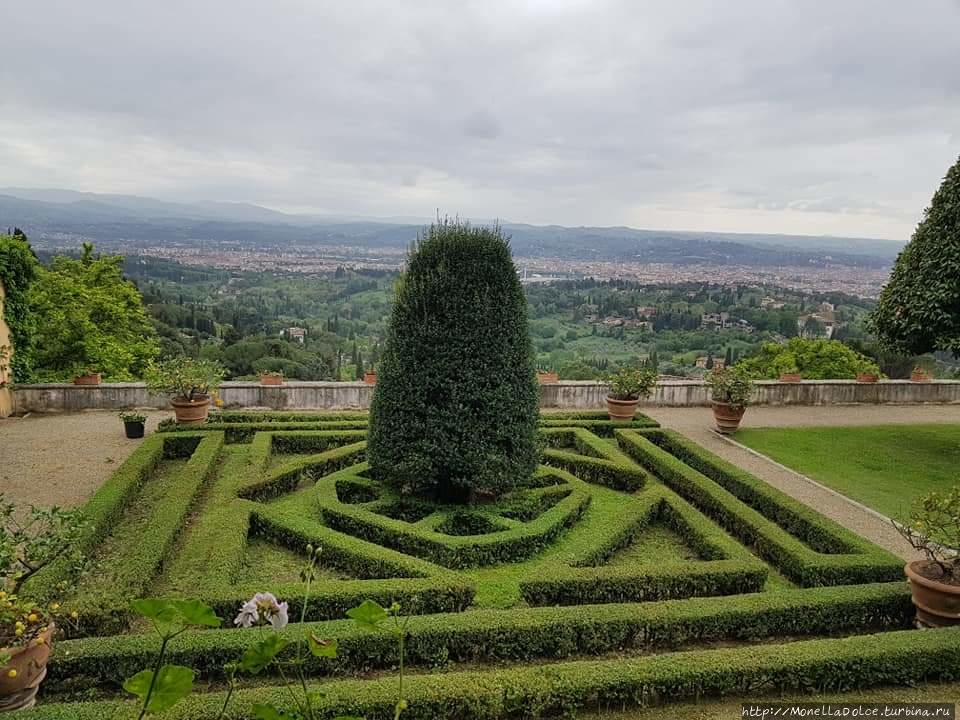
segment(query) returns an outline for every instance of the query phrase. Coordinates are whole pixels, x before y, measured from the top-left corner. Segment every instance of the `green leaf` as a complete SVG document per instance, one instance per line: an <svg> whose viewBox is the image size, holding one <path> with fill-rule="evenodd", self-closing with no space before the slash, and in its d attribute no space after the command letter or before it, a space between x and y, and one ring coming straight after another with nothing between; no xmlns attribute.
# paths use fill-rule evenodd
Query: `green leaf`
<svg viewBox="0 0 960 720"><path fill-rule="evenodd" d="M151 599L139 599L131 602L131 607L135 612L144 617L159 622L171 622L174 618L175 612L171 605L169 600L158 598Z"/></svg>
<svg viewBox="0 0 960 720"><path fill-rule="evenodd" d="M332 658L337 658L338 641L334 639L329 640L323 639L310 632L308 635L308 642L312 654L317 657Z"/></svg>
<svg viewBox="0 0 960 720"><path fill-rule="evenodd" d="M211 608L198 600L175 600L159 598L134 600L131 604L132 609L143 617L153 620L158 623L170 625L199 625L211 627L219 627L222 621Z"/></svg>
<svg viewBox="0 0 960 720"><path fill-rule="evenodd" d="M146 708L149 713L156 713L161 712L171 707L186 696L190 694L195 673L192 669L186 667L173 665L166 665L159 668L149 702ZM146 701L154 675L153 670L143 670L127 680L123 686L125 690L138 697L142 703Z"/></svg>
<svg viewBox="0 0 960 720"><path fill-rule="evenodd" d="M240 668L252 674L257 674L273 661L278 653L288 646L291 642L276 634L270 634L260 641L248 647L241 657Z"/></svg>
<svg viewBox="0 0 960 720"><path fill-rule="evenodd" d="M222 619L216 615L213 609L200 601L194 599L192 600L174 600L170 601L186 624L195 625L200 625L210 627L220 627Z"/></svg>
<svg viewBox="0 0 960 720"><path fill-rule="evenodd" d="M354 620L355 624L360 628L373 631L380 629L380 624L389 617L387 611L376 602L368 599L358 606L348 611L347 616Z"/></svg>
<svg viewBox="0 0 960 720"><path fill-rule="evenodd" d="M269 705L255 704L252 709L253 714L252 717L256 720L295 720L300 716L297 714L292 714L278 710L274 707Z"/></svg>

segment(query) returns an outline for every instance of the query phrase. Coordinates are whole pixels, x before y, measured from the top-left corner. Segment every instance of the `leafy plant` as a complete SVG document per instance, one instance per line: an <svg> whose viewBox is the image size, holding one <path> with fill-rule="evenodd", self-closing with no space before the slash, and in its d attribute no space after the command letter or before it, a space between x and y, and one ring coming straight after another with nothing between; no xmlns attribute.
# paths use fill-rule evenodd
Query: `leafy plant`
<svg viewBox="0 0 960 720"><path fill-rule="evenodd" d="M124 423L145 423L147 419L143 414L131 411L124 411L119 414L120 420Z"/></svg>
<svg viewBox="0 0 960 720"><path fill-rule="evenodd" d="M737 367L743 367L754 379L777 379L781 374L790 373L802 374L804 378L813 380L834 379L854 379L858 373L881 374L876 363L838 340L812 339L796 337L784 344L764 343L757 354L738 363Z"/></svg>
<svg viewBox="0 0 960 720"><path fill-rule="evenodd" d="M400 615L401 606L395 602L388 608L384 608L372 600L365 600L361 605L348 611L347 615L353 619L356 625L362 629L373 631L379 631L386 629L393 634L397 641L399 658L399 679L398 698L394 712L394 720L399 720L403 711L407 709L408 705L404 695L404 674L405 642L409 620L409 616L404 617Z"/></svg>
<svg viewBox="0 0 960 720"><path fill-rule="evenodd" d="M479 491L498 495L529 479L538 462L536 430L540 391L535 377L533 351L528 331L526 302L506 238L498 227L474 227L456 220L441 220L424 231L410 255L408 269L397 284L396 299L378 372L378 380L371 407L367 455L373 474L406 493L431 496L450 502L468 503Z"/></svg>
<svg viewBox="0 0 960 720"><path fill-rule="evenodd" d="M198 360L187 357L177 357L151 366L147 369L145 377L148 390L155 394L164 394L188 400L198 399L209 395L218 387L224 376L224 370L218 363L206 360Z"/></svg>
<svg viewBox="0 0 960 720"><path fill-rule="evenodd" d="M711 390L711 396L713 401L742 407L748 404L754 391L754 384L747 370L739 365L729 368L713 369L704 376L705 381Z"/></svg>
<svg viewBox="0 0 960 720"><path fill-rule="evenodd" d="M938 567L944 580L960 583L960 559L955 552L960 546L960 485L952 487L947 493L933 492L918 498L909 514L894 524L899 533L909 542L914 549L923 553L930 562Z"/></svg>
<svg viewBox="0 0 960 720"><path fill-rule="evenodd" d="M610 377L610 397L617 400L638 400L650 395L657 383L658 375L654 369L644 367L637 369L625 369Z"/></svg>
<svg viewBox="0 0 960 720"><path fill-rule="evenodd" d="M14 382L27 382L32 379L35 355L35 342L37 331L36 317L30 305L29 291L36 278L40 265L22 231L15 229L11 235L0 234L0 284L4 287L5 297L0 304L0 313L10 329L11 342L15 351L9 349L7 361Z"/></svg>

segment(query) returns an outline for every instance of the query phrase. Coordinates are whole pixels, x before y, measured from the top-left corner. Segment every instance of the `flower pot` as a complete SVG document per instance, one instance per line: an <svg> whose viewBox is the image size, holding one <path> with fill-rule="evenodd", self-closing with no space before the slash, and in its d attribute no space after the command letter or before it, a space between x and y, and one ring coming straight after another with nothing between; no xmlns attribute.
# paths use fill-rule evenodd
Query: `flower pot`
<svg viewBox="0 0 960 720"><path fill-rule="evenodd" d="M365 384L372 385L376 384L377 378L377 373L374 371L365 371L363 380Z"/></svg>
<svg viewBox="0 0 960 720"><path fill-rule="evenodd" d="M612 420L623 421L629 421L633 419L640 402L639 398L635 399L621 400L613 398L608 395L606 400L609 418Z"/></svg>
<svg viewBox="0 0 960 720"><path fill-rule="evenodd" d="M737 431L746 409L745 405L736 405L714 401L712 405L715 422L717 431L722 434L731 434Z"/></svg>
<svg viewBox="0 0 960 720"><path fill-rule="evenodd" d="M27 646L13 649L0 649L0 654L6 653L12 656L10 662L0 668L0 712L22 709L33 707L39 686L46 674L55 626L51 623L47 630ZM15 677L10 677L10 670L16 670ZM35 641L43 639L40 643Z"/></svg>
<svg viewBox="0 0 960 720"><path fill-rule="evenodd" d="M279 386L283 384L284 380L283 375L274 375L264 374L260 376L260 384L266 386Z"/></svg>
<svg viewBox="0 0 960 720"><path fill-rule="evenodd" d="M912 382L931 382L932 380L931 375L924 371L915 371L911 373L910 380Z"/></svg>
<svg viewBox="0 0 960 720"><path fill-rule="evenodd" d="M177 423L191 425L196 425L204 423L208 416L210 408L210 396L203 396L192 400L188 400L182 397L175 398L170 401L174 411Z"/></svg>
<svg viewBox="0 0 960 720"><path fill-rule="evenodd" d="M144 437L145 423L137 421L124 421L125 436L129 439L139 439Z"/></svg>
<svg viewBox="0 0 960 720"><path fill-rule="evenodd" d="M559 380L558 373L554 371L549 372L539 372L537 373L540 384L556 384Z"/></svg>
<svg viewBox="0 0 960 720"><path fill-rule="evenodd" d="M780 383L797 383L801 382L802 378L801 374L797 373L782 373L779 378Z"/></svg>
<svg viewBox="0 0 960 720"><path fill-rule="evenodd" d="M73 382L74 385L97 386L101 384L102 376L100 373L91 373L74 377Z"/></svg>
<svg viewBox="0 0 960 720"><path fill-rule="evenodd" d="M960 624L960 585L950 585L925 577L921 571L932 564L927 560L918 560L905 565L905 572L911 588L913 604L916 608L918 625L925 627L942 627Z"/></svg>
<svg viewBox="0 0 960 720"><path fill-rule="evenodd" d="M877 383L879 379L878 374L868 373L857 373L856 379L858 383Z"/></svg>

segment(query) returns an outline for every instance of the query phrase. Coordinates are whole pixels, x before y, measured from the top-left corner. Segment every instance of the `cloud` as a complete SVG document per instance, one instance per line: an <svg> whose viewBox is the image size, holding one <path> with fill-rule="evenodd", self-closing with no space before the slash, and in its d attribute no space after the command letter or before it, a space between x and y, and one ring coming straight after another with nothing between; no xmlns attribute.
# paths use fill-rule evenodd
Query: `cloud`
<svg viewBox="0 0 960 720"><path fill-rule="evenodd" d="M960 146L955 128L960 127L960 4L953 2L750 0L721 4L704 0L575 0L423 0L417 3L220 0L163 2L33 0L4 7L5 51L0 70L0 162L6 184L149 194L171 199L239 200L283 208L347 214L431 216L437 207L446 212L530 222L907 237Z"/></svg>

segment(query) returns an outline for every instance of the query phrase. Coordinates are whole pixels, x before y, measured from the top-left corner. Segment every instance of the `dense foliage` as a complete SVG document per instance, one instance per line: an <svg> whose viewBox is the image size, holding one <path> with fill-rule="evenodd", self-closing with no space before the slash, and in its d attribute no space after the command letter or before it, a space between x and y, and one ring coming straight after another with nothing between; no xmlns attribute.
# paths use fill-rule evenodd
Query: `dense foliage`
<svg viewBox="0 0 960 720"><path fill-rule="evenodd" d="M741 407L747 405L751 398L755 388L749 373L741 366L714 368L704 376L705 381L711 389L711 399L715 402L728 404Z"/></svg>
<svg viewBox="0 0 960 720"><path fill-rule="evenodd" d="M775 379L784 373L800 373L804 379L814 380L831 379L855 379L858 373L879 374L879 367L871 360L839 341L819 339L814 340L794 337L784 345L772 343L764 344L757 355L742 361L739 366L743 368L754 378L767 379Z"/></svg>
<svg viewBox="0 0 960 720"><path fill-rule="evenodd" d="M218 387L224 375L222 367L211 361L180 357L170 359L148 367L145 374L148 389L154 394L166 394L176 399L184 399L192 401L207 396Z"/></svg>
<svg viewBox="0 0 960 720"><path fill-rule="evenodd" d="M906 354L926 353L935 350L949 350L956 356L960 355L960 158L948 171L910 242L898 257L889 282L882 291L877 307L870 319L881 343L888 349Z"/></svg>
<svg viewBox="0 0 960 720"><path fill-rule="evenodd" d="M0 348L0 364L8 364L14 382L26 382L31 379L34 359L34 337L37 323L29 305L29 288L36 276L39 264L22 232L17 228L11 235L0 234L0 283L5 289L5 298L0 305L0 311L10 330L10 337L13 348Z"/></svg>
<svg viewBox="0 0 960 720"><path fill-rule="evenodd" d="M36 318L36 377L42 381L63 381L88 372L100 372L110 381L138 379L158 352L157 338L136 286L124 278L121 271L121 256L94 256L92 246L87 244L80 259L57 255L49 269L42 268L30 290L29 301Z"/></svg>
<svg viewBox="0 0 960 720"><path fill-rule="evenodd" d="M371 409L368 456L373 472L404 491L462 501L470 499L477 490L499 493L528 479L537 464L536 438L539 398L526 314L526 303L507 242L498 228L475 228L458 221L443 220L426 230L411 253L407 272L401 278L380 364L378 382Z"/></svg>

